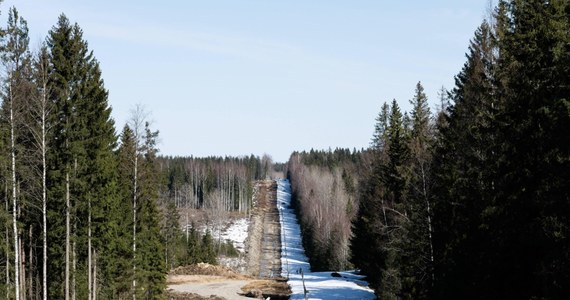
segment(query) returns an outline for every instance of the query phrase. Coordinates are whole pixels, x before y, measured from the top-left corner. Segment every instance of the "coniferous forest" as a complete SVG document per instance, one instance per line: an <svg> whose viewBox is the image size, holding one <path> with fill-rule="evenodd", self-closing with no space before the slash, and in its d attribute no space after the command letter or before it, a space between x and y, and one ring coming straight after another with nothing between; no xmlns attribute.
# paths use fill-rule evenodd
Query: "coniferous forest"
<svg viewBox="0 0 570 300"><path fill-rule="evenodd" d="M567 131L570 126L570 1L499 1L492 15L477 28L469 45L465 64L455 78L455 87L448 91L442 88L434 112L430 109L423 86L418 82L410 100L411 112L402 112L396 100L383 104L378 115L370 149L359 154L350 163L336 151L293 154L289 162L289 174L298 206L306 246L313 262L319 262L323 269L348 265L332 262L343 249L342 242L349 236L350 253L340 257L351 257L349 266L361 269L380 299L566 299L570 297L570 185L570 136ZM340 234L331 226L321 229L328 219L341 220L348 218L352 220L351 232ZM333 208L340 203L349 203L343 212L331 214L316 214L312 204L326 200L326 208ZM349 174L353 180L344 182L336 174ZM353 207L358 207L357 212L350 218ZM344 193L336 192L340 184ZM320 187L327 180L333 183Z"/></svg>
<svg viewBox="0 0 570 300"><path fill-rule="evenodd" d="M219 220L226 215L213 213L219 211L248 215L253 205L253 181L272 177L276 167L291 180L293 200L302 228L303 242L313 271L359 269L380 299L570 299L570 28L570 1L502 0L476 30L468 46L464 64L455 77L455 85L448 90L442 87L438 99L428 99L421 81L410 89L410 112L403 111L396 99L380 105L369 149L295 151L286 164L274 166L270 157L168 157L158 155L159 132L149 123L147 111L136 105L127 124L115 124L100 66L79 25L61 15L37 51L31 49L27 23L13 7L7 11L7 24L1 26L0 37L0 199L0 299L166 299L166 272L174 267L202 262L216 264L218 255L236 252L232 245L216 244L210 228L201 233L187 217L184 225L178 213L183 209L211 211Z"/></svg>
<svg viewBox="0 0 570 300"><path fill-rule="evenodd" d="M379 113L372 148L375 153L371 171L362 178L360 189L360 210L353 223L352 254L354 264L367 274L381 299L564 299L570 297L569 183L570 135L566 132L570 124L570 63L570 3L566 1L501 1L490 19L482 22L471 41L463 68L456 77L454 89L441 95L439 112L431 114L422 86L418 84L411 102L413 108L410 114L403 114L395 101L384 105Z"/></svg>
<svg viewBox="0 0 570 300"><path fill-rule="evenodd" d="M18 13L16 7L8 11L8 24L2 28L1 56L3 75L1 84L2 102L0 121L0 164L2 205L0 226L2 239L0 283L1 299L93 299L97 297L105 299L125 298L133 294L145 299L160 299L164 295L166 270L160 224L162 220L157 204L160 180L157 162L157 131L152 130L139 108L118 137L109 105L100 67L78 24L72 24L65 15L61 15L38 51L30 51L27 22Z"/></svg>
<svg viewBox="0 0 570 300"><path fill-rule="evenodd" d="M218 254L233 255L236 250L229 244L216 244L210 231L198 232L193 223L183 230L180 225L179 208L186 208L246 212L250 210L253 190L252 181L267 177L272 163L269 157L220 158L162 157L158 155L158 131L152 129L143 106L135 106L128 121L117 134L99 64L83 35L82 29L63 14L49 32L40 50L36 52L30 50L27 22L11 7L0 48L3 68L6 76L2 78L2 108L0 118L0 166L3 203L1 213L0 281L1 299L124 299L128 298L165 299L166 271L177 266L201 262L216 263Z"/></svg>

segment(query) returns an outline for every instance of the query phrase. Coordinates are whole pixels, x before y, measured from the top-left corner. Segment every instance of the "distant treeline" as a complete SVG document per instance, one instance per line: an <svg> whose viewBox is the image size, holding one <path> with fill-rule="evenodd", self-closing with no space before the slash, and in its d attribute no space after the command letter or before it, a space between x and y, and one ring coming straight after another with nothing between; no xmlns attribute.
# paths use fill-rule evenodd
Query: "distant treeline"
<svg viewBox="0 0 570 300"><path fill-rule="evenodd" d="M263 179L269 176L272 169L272 160L267 156L259 157L251 155L243 157L209 157L205 158L185 157L159 157L158 161L164 182L163 194L173 202L177 208L190 208L201 209L212 205L215 200L221 202L221 207L227 211L248 212L252 206L253 180Z"/></svg>

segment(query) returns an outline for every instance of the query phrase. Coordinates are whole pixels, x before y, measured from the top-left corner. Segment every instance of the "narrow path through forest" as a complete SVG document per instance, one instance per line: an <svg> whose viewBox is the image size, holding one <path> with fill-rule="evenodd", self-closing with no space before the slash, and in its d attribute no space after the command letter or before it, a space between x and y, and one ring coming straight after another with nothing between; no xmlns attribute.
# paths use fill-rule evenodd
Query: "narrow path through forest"
<svg viewBox="0 0 570 300"><path fill-rule="evenodd" d="M273 179L255 182L255 201L250 222L249 233L246 247L248 260L248 274L255 276L266 278L271 278L278 277L281 272L281 263L280 259L281 251L281 244L279 214L276 203L277 184Z"/></svg>

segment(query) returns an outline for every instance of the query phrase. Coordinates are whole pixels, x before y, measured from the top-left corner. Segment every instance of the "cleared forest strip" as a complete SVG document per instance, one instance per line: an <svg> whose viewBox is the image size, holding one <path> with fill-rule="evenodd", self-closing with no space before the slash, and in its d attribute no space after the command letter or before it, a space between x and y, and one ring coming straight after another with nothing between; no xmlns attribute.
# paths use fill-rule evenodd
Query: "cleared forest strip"
<svg viewBox="0 0 570 300"><path fill-rule="evenodd" d="M249 232L246 244L247 258L247 272L249 275L263 277L278 277L281 269L280 256L281 247L280 238L279 216L276 205L276 197L277 185L275 181L271 180L264 180L255 182L254 191L254 206L250 220Z"/></svg>

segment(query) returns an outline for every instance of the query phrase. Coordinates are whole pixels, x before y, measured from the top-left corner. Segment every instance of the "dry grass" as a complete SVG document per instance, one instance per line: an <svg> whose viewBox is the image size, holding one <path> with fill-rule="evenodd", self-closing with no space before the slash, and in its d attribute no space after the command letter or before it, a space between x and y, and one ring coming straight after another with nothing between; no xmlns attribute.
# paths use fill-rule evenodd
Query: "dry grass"
<svg viewBox="0 0 570 300"><path fill-rule="evenodd" d="M212 265L205 263L199 263L194 265L182 266L174 269L169 272L168 277L172 278L183 275L200 275L215 276L222 277L226 279L251 279L251 277L238 273L230 268L222 266Z"/></svg>
<svg viewBox="0 0 570 300"><path fill-rule="evenodd" d="M246 285L242 287L243 295L258 296L262 295L265 300L268 296L272 299L288 299L291 294L291 290L285 278L275 278L277 279L254 280L250 282Z"/></svg>
<svg viewBox="0 0 570 300"><path fill-rule="evenodd" d="M167 296L169 300L226 300L225 298L212 295L207 297L202 296L194 293L185 293L177 292L170 290L167 291Z"/></svg>

